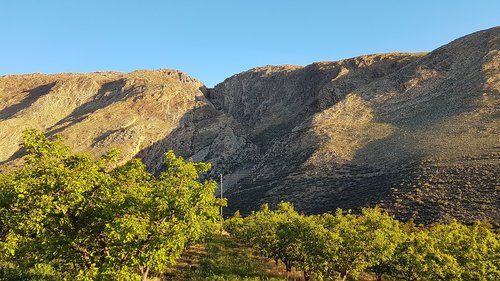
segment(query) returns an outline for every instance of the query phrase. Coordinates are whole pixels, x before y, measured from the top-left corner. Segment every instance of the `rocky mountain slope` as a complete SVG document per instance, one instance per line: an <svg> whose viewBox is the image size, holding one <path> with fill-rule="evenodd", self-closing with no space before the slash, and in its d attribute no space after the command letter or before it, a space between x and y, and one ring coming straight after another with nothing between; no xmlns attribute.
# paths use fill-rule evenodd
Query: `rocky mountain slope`
<svg viewBox="0 0 500 281"><path fill-rule="evenodd" d="M14 166L22 151L19 147L21 130L30 127L45 130L48 135L61 134L67 143L78 150L90 150L97 155L112 147L121 147L125 159L141 157L154 172L162 169L162 153L169 149L196 161L211 161L214 166L211 177L224 173L224 188L230 203L228 213L237 209L248 212L263 202L293 201L301 211L313 213L378 204L389 209L402 219L414 218L422 222L439 221L454 217L466 222L483 218L496 222L500 221L500 114L500 28L496 27L460 38L429 53L396 53L369 55L333 62L319 62L304 67L288 65L259 67L230 77L212 89L206 89L202 83L176 70L138 71L130 73L42 74L0 76L0 159L4 169Z"/></svg>

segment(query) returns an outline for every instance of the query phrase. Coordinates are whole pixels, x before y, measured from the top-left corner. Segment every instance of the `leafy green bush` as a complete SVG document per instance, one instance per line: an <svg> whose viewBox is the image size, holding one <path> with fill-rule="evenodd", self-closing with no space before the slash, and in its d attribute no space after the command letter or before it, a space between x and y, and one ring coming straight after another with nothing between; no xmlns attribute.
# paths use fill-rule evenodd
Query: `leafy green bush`
<svg viewBox="0 0 500 281"><path fill-rule="evenodd" d="M212 228L213 224L219 219L218 206L226 203L214 197L216 183L212 181L199 182L198 176L210 169L210 164L185 162L171 151L165 154L166 170L157 177L147 172L141 161L136 159L119 166L119 152L113 150L95 161L89 154L74 153L58 139L49 141L40 131L29 130L24 133L25 163L21 169L7 174L0 174L0 258L5 278L26 275L21 279L68 280L145 280L151 272L162 272L174 264L187 245L196 241Z"/></svg>

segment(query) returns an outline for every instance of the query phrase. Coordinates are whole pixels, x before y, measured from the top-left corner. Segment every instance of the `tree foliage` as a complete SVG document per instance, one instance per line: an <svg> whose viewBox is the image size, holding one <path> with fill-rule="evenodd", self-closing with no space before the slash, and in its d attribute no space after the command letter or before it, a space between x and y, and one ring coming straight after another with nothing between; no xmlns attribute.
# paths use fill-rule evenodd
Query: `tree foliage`
<svg viewBox="0 0 500 281"><path fill-rule="evenodd" d="M391 276L397 280L419 281L424 280L462 280L487 281L500 280L500 249L498 233L494 232L489 224L478 222L470 227L454 221L447 224L438 224L428 227L417 226L410 222L402 224L379 208L366 208L358 215L338 210L332 214L327 213L319 216L307 216L298 214L290 203L281 203L275 211L271 211L267 205L263 205L260 210L244 218L239 215L227 220L226 227L230 234L260 250L266 257L284 261L288 270L292 266L303 271L306 280L313 278L319 280L345 280L350 276L355 277L362 272L369 271L373 272L378 280L382 280L383 275Z"/></svg>
<svg viewBox="0 0 500 281"><path fill-rule="evenodd" d="M327 214L322 217L323 223L327 229L334 233L339 239L335 248L329 252L329 269L337 273L340 280L344 280L350 275L356 276L370 267L376 266L390 259L392 256L398 243L401 239L402 233L399 226L399 222L377 208L371 209L367 208L362 210L362 214L358 216L348 213L344 214L341 210L337 210L334 215Z"/></svg>
<svg viewBox="0 0 500 281"><path fill-rule="evenodd" d="M119 166L119 151L113 150L97 159L85 153L74 153L58 139L49 140L39 131L29 130L24 133L25 164L16 171L0 174L0 280L145 280L149 275L163 272L174 264L185 248L217 228L216 222L221 219L217 208L226 201L214 198L216 183L212 181L199 181L199 175L211 169L209 164L187 162L170 151L165 154L166 168L159 176L150 174L140 160L135 159ZM456 280L487 281L500 280L500 236L488 223L480 222L467 226L456 221L424 227L415 225L411 222L401 223L379 208L366 208L359 214L338 210L333 213L307 216L297 213L291 203L282 202L272 211L266 203L246 218L238 213L224 224L230 235L255 248L264 256L275 261L285 263L288 271L293 267L303 271L305 279L345 280L366 271L372 271L380 281L384 275L400 280L414 281L429 280Z"/></svg>
<svg viewBox="0 0 500 281"><path fill-rule="evenodd" d="M166 170L158 176L151 175L140 160L136 159L119 166L119 153L113 150L96 160L86 153L74 153L58 139L49 141L40 131L29 130L24 133L25 163L21 169L7 174L0 174L0 256L4 274L18 279L109 280L132 280L145 279L151 272L163 272L167 267L172 266L188 244L196 241L212 228L213 223L219 219L218 205L226 203L214 197L216 183L212 181L199 182L199 175L211 169L209 164L186 162L171 151L165 154Z"/></svg>
<svg viewBox="0 0 500 281"><path fill-rule="evenodd" d="M455 221L448 224L439 224L426 228L419 228L411 227L406 230L405 239L399 244L388 268L387 273L401 280L472 280L477 281L500 280L500 243L498 235L493 232L488 224L481 222L477 222L471 226L466 226Z"/></svg>

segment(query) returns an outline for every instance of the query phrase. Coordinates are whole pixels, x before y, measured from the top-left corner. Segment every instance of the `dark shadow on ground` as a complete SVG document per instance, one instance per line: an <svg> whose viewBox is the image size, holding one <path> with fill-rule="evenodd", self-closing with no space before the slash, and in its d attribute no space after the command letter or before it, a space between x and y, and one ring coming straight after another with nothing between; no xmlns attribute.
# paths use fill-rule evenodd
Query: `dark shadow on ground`
<svg viewBox="0 0 500 281"><path fill-rule="evenodd" d="M21 101L16 104L10 106L0 110L0 119L9 119L17 113L29 107L34 103L40 98L45 95L49 93L56 84L56 82L50 82L52 83L45 84L29 90L25 91L27 94Z"/></svg>
<svg viewBox="0 0 500 281"><path fill-rule="evenodd" d="M126 88L127 79L123 78L105 83L101 87L93 99L83 104L77 108L69 115L65 118L61 120L47 130L49 135L54 135L61 132L65 129L85 119L88 114L108 106L114 103L128 98L135 95L139 92L136 88Z"/></svg>

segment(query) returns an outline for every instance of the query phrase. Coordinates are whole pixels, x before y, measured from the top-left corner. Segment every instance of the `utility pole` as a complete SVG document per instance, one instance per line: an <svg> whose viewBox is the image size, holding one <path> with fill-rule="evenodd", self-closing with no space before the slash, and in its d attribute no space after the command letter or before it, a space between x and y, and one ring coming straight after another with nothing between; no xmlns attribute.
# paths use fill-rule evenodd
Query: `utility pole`
<svg viewBox="0 0 500 281"><path fill-rule="evenodd" d="M221 218L220 227L220 235L222 235L223 227L223 220L224 222L223 215L223 208L221 204L220 209L220 214ZM223 197L223 176L224 175L220 174L220 197L221 201Z"/></svg>

